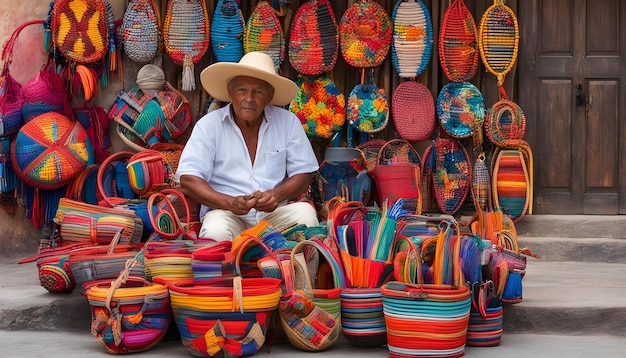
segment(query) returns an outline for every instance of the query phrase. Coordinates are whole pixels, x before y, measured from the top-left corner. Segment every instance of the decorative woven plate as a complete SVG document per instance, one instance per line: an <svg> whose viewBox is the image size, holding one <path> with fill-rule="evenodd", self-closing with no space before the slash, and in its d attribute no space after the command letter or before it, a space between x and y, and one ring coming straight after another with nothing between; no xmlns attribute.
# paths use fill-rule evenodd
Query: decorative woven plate
<svg viewBox="0 0 626 358"><path fill-rule="evenodd" d="M393 25L385 9L379 4L372 0L359 0L350 5L341 18L339 26L340 48L343 57L348 64L354 67L377 67L383 62L391 45L393 29Z"/></svg>
<svg viewBox="0 0 626 358"><path fill-rule="evenodd" d="M393 39L391 48L392 62L399 76L405 78L419 77L429 64L432 52L433 40L433 31L430 13L426 5L420 0L398 0L395 5L392 13L393 31Z"/></svg>
<svg viewBox="0 0 626 358"><path fill-rule="evenodd" d="M243 43L243 34L245 30L245 21L237 0L218 0L212 20L210 28L210 40L213 52L218 62L238 62L244 54Z"/></svg>
<svg viewBox="0 0 626 358"><path fill-rule="evenodd" d="M478 88L469 82L451 82L443 87L437 98L437 113L441 124L445 131L451 136L457 138L466 138L483 125L485 116L485 106L482 94Z"/></svg>
<svg viewBox="0 0 626 358"><path fill-rule="evenodd" d="M140 63L146 63L151 61L162 49L161 36L161 21L159 11L154 0L131 0L124 13L121 31L122 41L125 54L133 61Z"/></svg>
<svg viewBox="0 0 626 358"><path fill-rule="evenodd" d="M401 137L405 140L415 142L424 140L430 138L435 124L435 109L433 96L429 89L421 83L414 81L405 81L400 84L393 93L392 102L392 111L393 119L396 129Z"/></svg>
<svg viewBox="0 0 626 358"><path fill-rule="evenodd" d="M487 70L498 78L499 86L503 83L506 75L512 68L516 61L518 53L519 37L519 30L517 18L511 9L505 5L503 0L494 0L493 5L488 8L483 15L480 23L478 41L480 54L483 62Z"/></svg>
<svg viewBox="0 0 626 358"><path fill-rule="evenodd" d="M442 69L447 78L451 81L458 82L469 82L474 76L477 70L479 57L478 42L478 30L473 17L471 13L466 6L463 0L454 0L445 12L439 36L439 56Z"/></svg>
<svg viewBox="0 0 626 358"><path fill-rule="evenodd" d="M433 190L436 202L439 209L442 213L452 215L458 211L463 204L472 184L472 170L469 156L466 150L457 140L453 139L438 138L433 143L431 151L432 160L431 165L435 167L432 176Z"/></svg>
<svg viewBox="0 0 626 358"><path fill-rule="evenodd" d="M276 71L278 72L285 57L285 40L282 26L278 18L276 10L265 0L260 0L250 15L246 26L243 43L245 53L256 51L260 51L265 53L273 59Z"/></svg>
<svg viewBox="0 0 626 358"><path fill-rule="evenodd" d="M487 109L486 113L484 126L487 137L496 145L502 147L508 147L509 142L523 139L525 133L526 123L525 116L521 109L516 103L506 99L501 99L491 107Z"/></svg>
<svg viewBox="0 0 626 358"><path fill-rule="evenodd" d="M322 75L309 77L299 75L295 81L299 88L298 94L294 100L290 104L289 108L300 120L308 137L315 139L322 139L329 138L335 133L341 131L346 119L346 109L345 98L343 94L329 77Z"/></svg>
<svg viewBox="0 0 626 358"><path fill-rule="evenodd" d="M289 60L291 65L297 72L307 75L317 75L331 71L335 65L338 55L339 42L338 27L334 13L329 0L311 0L300 5L295 15L291 25L289 44Z"/></svg>

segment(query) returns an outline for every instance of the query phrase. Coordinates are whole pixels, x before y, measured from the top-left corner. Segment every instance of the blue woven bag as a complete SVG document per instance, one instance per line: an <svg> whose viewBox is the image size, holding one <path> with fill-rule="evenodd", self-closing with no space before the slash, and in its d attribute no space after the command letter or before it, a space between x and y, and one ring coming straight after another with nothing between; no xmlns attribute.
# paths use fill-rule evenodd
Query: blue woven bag
<svg viewBox="0 0 626 358"><path fill-rule="evenodd" d="M245 30L245 21L237 0L218 0L211 24L210 29L210 41L213 52L218 62L238 62L244 54L243 41L243 34Z"/></svg>

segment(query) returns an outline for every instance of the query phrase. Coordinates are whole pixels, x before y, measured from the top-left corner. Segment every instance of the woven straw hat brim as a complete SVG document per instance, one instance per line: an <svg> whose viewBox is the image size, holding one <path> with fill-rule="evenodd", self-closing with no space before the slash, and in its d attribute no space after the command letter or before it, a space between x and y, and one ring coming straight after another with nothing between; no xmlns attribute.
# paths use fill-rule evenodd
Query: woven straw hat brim
<svg viewBox="0 0 626 358"><path fill-rule="evenodd" d="M227 83L236 76L247 76L259 79L267 82L274 87L274 96L270 103L279 106L284 106L290 103L298 94L298 87L295 82L285 77L276 74L271 57L261 52L250 52L243 56L241 60L237 63L227 62L218 62L211 65L204 69L200 75L200 81L205 90L214 98L219 101L226 102L230 102L227 87Z"/></svg>

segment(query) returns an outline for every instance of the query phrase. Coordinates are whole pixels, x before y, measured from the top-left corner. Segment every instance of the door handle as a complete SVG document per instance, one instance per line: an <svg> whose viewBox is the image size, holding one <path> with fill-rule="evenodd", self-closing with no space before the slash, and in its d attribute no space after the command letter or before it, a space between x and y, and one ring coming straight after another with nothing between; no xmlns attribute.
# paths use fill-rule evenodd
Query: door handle
<svg viewBox="0 0 626 358"><path fill-rule="evenodd" d="M586 102L587 102L585 93L583 89L583 87L581 83L580 82L577 86L576 97L576 105L579 106L586 106Z"/></svg>

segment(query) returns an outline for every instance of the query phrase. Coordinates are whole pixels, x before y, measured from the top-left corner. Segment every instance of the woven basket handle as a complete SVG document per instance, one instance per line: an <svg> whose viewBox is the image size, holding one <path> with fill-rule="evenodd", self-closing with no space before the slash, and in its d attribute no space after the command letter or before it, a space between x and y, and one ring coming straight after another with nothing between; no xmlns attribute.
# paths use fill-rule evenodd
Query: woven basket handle
<svg viewBox="0 0 626 358"><path fill-rule="evenodd" d="M291 250L291 269L293 273L295 271L297 263L296 256L299 253L303 252L305 246L312 246L318 250L324 257L327 261L333 272L333 279L335 288L346 288L345 281L346 283L344 272L340 264L340 260L336 257L328 246L316 238L312 238L312 239L301 241ZM306 265L300 269L306 270ZM291 287L292 291L293 287Z"/></svg>
<svg viewBox="0 0 626 358"><path fill-rule="evenodd" d="M183 194L178 190L171 188L167 188L153 194L149 197L147 205L148 209L148 215L151 223L154 229L158 234L167 239L174 239L182 234L189 239L194 241L197 239L197 235L190 228L190 211L188 202ZM183 224L174 206L168 196L169 195L175 195L184 205L186 222ZM172 231L174 232L166 232L161 229L159 223L163 218L167 218L173 224ZM155 204L158 198L167 205L165 209L163 209L157 204L157 209L156 213L153 213L152 208Z"/></svg>

